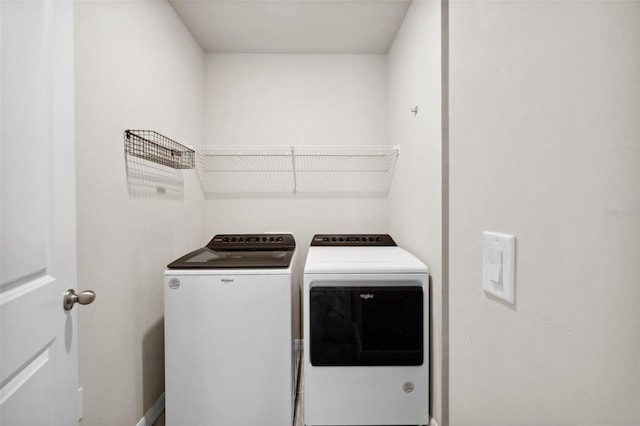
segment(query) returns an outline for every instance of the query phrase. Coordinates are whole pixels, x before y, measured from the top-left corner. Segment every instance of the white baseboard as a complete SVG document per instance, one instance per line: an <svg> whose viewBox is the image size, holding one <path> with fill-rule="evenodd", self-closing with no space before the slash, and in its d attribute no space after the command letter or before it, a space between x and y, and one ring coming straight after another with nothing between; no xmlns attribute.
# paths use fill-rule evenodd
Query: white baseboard
<svg viewBox="0 0 640 426"><path fill-rule="evenodd" d="M155 422L161 415L165 408L165 394L163 393L152 407L145 413L144 417L140 419L136 426L152 426Z"/></svg>

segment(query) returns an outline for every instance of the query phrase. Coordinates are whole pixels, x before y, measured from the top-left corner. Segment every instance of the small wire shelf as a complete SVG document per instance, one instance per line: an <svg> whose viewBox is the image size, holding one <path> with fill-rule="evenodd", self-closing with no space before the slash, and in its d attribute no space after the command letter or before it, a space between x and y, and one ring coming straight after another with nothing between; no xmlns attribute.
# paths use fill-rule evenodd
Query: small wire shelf
<svg viewBox="0 0 640 426"><path fill-rule="evenodd" d="M228 146L206 145L193 147L196 151L196 169L204 192L209 195L237 193L359 193L384 194L388 192L393 174L399 150L398 146L379 145L329 146Z"/></svg>
<svg viewBox="0 0 640 426"><path fill-rule="evenodd" d="M154 131L148 130L125 130L124 134L125 138L125 151L127 154L176 169L193 169L195 166L195 151L173 140Z"/></svg>

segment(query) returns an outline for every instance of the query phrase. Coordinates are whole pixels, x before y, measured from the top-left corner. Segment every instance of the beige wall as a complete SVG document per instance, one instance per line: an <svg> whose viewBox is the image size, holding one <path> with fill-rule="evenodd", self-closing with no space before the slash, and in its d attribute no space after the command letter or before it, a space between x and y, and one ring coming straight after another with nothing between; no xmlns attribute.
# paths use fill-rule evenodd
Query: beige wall
<svg viewBox="0 0 640 426"><path fill-rule="evenodd" d="M428 265L432 279L431 331L432 335L431 360L431 412L436 421L442 424L442 319L441 192L441 75L440 71L441 47L440 2L415 0L410 7L388 55L388 101L389 143L400 145L400 154L388 201L390 232L399 244L417 256ZM411 111L417 104L419 113L415 116Z"/></svg>
<svg viewBox="0 0 640 426"><path fill-rule="evenodd" d="M152 129L186 144L201 144L203 96L203 53L166 2L114 2L88 1L75 3L77 180L78 287L97 291L95 303L79 310L80 366L80 382L84 390L84 425L135 425L158 399L164 390L163 323L162 273L166 264L189 250L202 245L202 229L204 225L204 201L194 171L190 170L168 176L178 183L178 190L154 194L154 182L145 169L129 170L131 177L137 175L142 184L128 189L122 133L126 129ZM146 184L152 191L143 191Z"/></svg>
<svg viewBox="0 0 640 426"><path fill-rule="evenodd" d="M450 411L451 425L639 425L639 357L640 165L640 2L453 1L450 6L450 184ZM516 305L504 304L484 294L481 285L481 239L483 229L516 235Z"/></svg>
<svg viewBox="0 0 640 426"><path fill-rule="evenodd" d="M387 83L386 55L278 54L208 54L206 58L205 99L205 142L212 145L373 145L388 144L386 107ZM282 231L295 233L297 248L297 277L300 281L308 247L314 233L388 233L388 203L385 197L373 197L360 194L326 195L300 194L264 194L210 199L206 204L206 236L216 233ZM302 337L296 326L295 337ZM295 308L296 314L300 305L296 299Z"/></svg>

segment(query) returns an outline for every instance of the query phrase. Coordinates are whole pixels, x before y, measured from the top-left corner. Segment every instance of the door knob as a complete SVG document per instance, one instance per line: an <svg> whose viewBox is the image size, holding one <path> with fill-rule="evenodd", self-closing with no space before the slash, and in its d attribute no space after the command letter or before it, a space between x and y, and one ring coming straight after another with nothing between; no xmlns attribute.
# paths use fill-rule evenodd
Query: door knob
<svg viewBox="0 0 640 426"><path fill-rule="evenodd" d="M76 302L82 305L86 305L91 303L95 300L96 296L95 292L89 290L83 291L78 294L77 295L74 289L69 289L64 293L63 304L65 310L69 310L73 307Z"/></svg>

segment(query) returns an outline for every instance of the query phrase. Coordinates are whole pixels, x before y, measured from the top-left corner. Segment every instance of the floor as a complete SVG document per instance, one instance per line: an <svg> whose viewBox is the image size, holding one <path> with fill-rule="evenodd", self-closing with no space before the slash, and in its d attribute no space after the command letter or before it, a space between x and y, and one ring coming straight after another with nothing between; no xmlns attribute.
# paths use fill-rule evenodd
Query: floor
<svg viewBox="0 0 640 426"><path fill-rule="evenodd" d="M302 360L302 352L298 352L298 355L296 365L297 366L296 371L298 372L299 376L297 387L295 403L295 412L294 417L293 426L304 426L303 416L304 388L304 379L303 381L304 374L304 370ZM165 413L163 412L159 418L154 422L153 426L165 426Z"/></svg>

